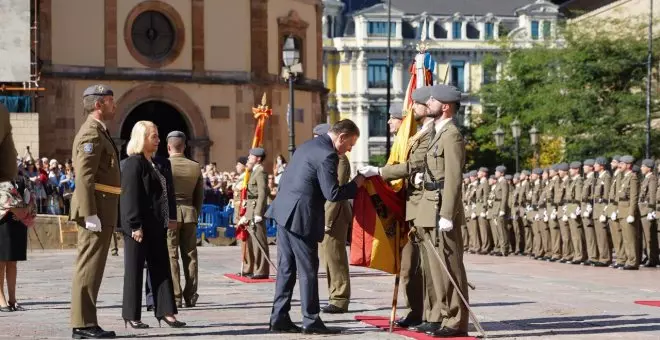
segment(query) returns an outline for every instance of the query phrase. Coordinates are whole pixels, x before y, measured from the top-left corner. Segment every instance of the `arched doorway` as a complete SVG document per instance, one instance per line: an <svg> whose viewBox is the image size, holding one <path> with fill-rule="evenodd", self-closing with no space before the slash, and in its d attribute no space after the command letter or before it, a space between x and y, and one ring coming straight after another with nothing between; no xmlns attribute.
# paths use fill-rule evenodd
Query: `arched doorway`
<svg viewBox="0 0 660 340"><path fill-rule="evenodd" d="M142 103L133 109L126 117L122 124L120 136L125 143L122 145L120 154L122 159L126 157L126 147L132 130L136 122L143 120L151 121L157 125L159 134L161 141L156 155L163 157L168 158L166 137L170 132L175 130L182 131L190 139L191 137L189 125L185 116L174 107L162 101L153 100ZM184 153L187 157L191 157L190 147L189 142Z"/></svg>

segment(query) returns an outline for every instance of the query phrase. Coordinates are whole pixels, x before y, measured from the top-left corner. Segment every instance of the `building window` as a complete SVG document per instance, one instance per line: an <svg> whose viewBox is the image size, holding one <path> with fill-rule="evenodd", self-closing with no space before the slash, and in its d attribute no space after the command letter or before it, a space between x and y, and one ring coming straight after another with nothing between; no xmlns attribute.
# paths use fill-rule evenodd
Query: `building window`
<svg viewBox="0 0 660 340"><path fill-rule="evenodd" d="M490 40L494 38L494 24L492 23L486 23L485 26L485 38L486 40Z"/></svg>
<svg viewBox="0 0 660 340"><path fill-rule="evenodd" d="M386 37L387 35L388 26L388 22L368 22L368 32L367 32L369 36L382 36ZM391 23L390 34L391 38L395 35L396 29L396 23Z"/></svg>
<svg viewBox="0 0 660 340"><path fill-rule="evenodd" d="M531 24L531 36L533 40L538 40L539 36L539 22L537 21L532 21Z"/></svg>
<svg viewBox="0 0 660 340"><path fill-rule="evenodd" d="M480 35L480 32L474 23L467 23L466 26L466 38L469 39L479 39Z"/></svg>
<svg viewBox="0 0 660 340"><path fill-rule="evenodd" d="M441 22L439 21L434 24L433 30L434 28L434 37L437 39L447 39L448 35L448 33L444 26L445 25Z"/></svg>
<svg viewBox="0 0 660 340"><path fill-rule="evenodd" d="M451 61L451 76L452 82L451 80L452 85L458 88L461 92L465 92L465 83L464 75L465 71L464 69L465 65L465 61Z"/></svg>
<svg viewBox="0 0 660 340"><path fill-rule="evenodd" d="M495 63L488 63L484 65L483 66L483 84L488 84L496 82L497 68L497 64Z"/></svg>
<svg viewBox="0 0 660 340"><path fill-rule="evenodd" d="M551 36L551 22L545 21L543 23L543 35L544 39L549 39Z"/></svg>
<svg viewBox="0 0 660 340"><path fill-rule="evenodd" d="M369 137L385 137L388 132L389 128L387 122L389 117L386 106L382 105L372 106L369 111Z"/></svg>
<svg viewBox="0 0 660 340"><path fill-rule="evenodd" d="M461 39L462 29L462 22L453 22L453 31L452 33L453 39Z"/></svg>
<svg viewBox="0 0 660 340"><path fill-rule="evenodd" d="M167 4L159 1L147 1L139 4L132 9L127 17L124 32L124 39L130 54L139 62L146 66L154 68L160 68L174 61L181 53L185 37L183 21L174 8Z"/></svg>
<svg viewBox="0 0 660 340"><path fill-rule="evenodd" d="M387 88L387 75L388 63L387 59L370 59L368 62L368 80L368 88ZM391 68L390 66L390 77L391 75ZM390 88L392 85L390 81Z"/></svg>

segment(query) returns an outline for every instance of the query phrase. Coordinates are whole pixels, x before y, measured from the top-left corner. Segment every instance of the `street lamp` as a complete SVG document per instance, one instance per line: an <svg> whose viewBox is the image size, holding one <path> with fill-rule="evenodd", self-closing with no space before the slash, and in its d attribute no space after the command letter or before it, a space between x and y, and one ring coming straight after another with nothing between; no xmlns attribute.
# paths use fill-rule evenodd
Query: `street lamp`
<svg viewBox="0 0 660 340"><path fill-rule="evenodd" d="M517 118L510 124L511 128L513 137L515 141L515 157L516 163L515 161L516 174L519 170L519 141L521 133L521 130L520 123Z"/></svg>
<svg viewBox="0 0 660 340"><path fill-rule="evenodd" d="M501 127L498 126L498 127L493 133L495 140L496 145L498 148L502 148L504 143L504 132Z"/></svg>
<svg viewBox="0 0 660 340"><path fill-rule="evenodd" d="M300 63L300 52L295 45L295 38L290 34L285 41L282 50L282 57L284 65L283 72L283 77L289 81L289 105L288 118L289 140L289 144L288 148L289 154L289 159L291 159L295 150L295 129L294 112L295 108L294 103L294 81L297 73L302 73L302 66Z"/></svg>
<svg viewBox="0 0 660 340"><path fill-rule="evenodd" d="M538 152L538 147L539 143L538 138L538 130L534 124L530 129L529 131L530 137L530 144L533 148L534 150L534 154L535 166L538 166L539 162L538 157L539 157Z"/></svg>

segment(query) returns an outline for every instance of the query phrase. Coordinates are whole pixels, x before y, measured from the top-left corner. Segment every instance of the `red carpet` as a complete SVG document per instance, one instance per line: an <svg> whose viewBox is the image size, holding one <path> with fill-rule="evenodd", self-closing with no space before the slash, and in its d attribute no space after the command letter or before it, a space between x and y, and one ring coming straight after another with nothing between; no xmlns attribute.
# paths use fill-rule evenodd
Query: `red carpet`
<svg viewBox="0 0 660 340"><path fill-rule="evenodd" d="M257 279L257 280L235 274L224 274L225 277L245 283L263 283L276 282L276 280L272 278L264 279Z"/></svg>
<svg viewBox="0 0 660 340"><path fill-rule="evenodd" d="M639 300L634 302L637 304L644 305L648 306L659 307L660 307L660 301L645 301Z"/></svg>
<svg viewBox="0 0 660 340"><path fill-rule="evenodd" d="M389 318L386 317L376 316L356 315L355 319L362 322L379 328L386 331L389 331ZM412 331L394 326L393 333L413 339L424 340L439 339L422 333ZM477 338L467 336L469 337L458 337L450 338L448 339L467 340L472 340Z"/></svg>

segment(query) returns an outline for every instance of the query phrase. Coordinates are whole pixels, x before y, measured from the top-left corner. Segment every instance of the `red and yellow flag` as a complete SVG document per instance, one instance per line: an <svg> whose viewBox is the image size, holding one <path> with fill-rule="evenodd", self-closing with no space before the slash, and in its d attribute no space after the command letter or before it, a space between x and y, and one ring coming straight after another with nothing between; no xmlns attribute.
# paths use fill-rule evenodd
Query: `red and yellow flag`
<svg viewBox="0 0 660 340"><path fill-rule="evenodd" d="M407 240L408 227L405 223L405 199L404 181L401 179L386 183L377 175L366 180L364 186L360 188L358 194L354 200L354 211L350 257L350 265L372 268L393 274L398 274L400 270L400 253ZM406 162L408 157L408 141L417 131L416 123L412 109L412 103L411 95L414 90L420 87L432 85L433 71L435 64L429 53L421 52L416 57L410 69L411 75L403 105L405 117L396 135L387 164L396 164Z"/></svg>
<svg viewBox="0 0 660 340"><path fill-rule="evenodd" d="M264 93L261 104L252 110L254 117L257 121L257 122L251 148L262 147L263 143L263 137L265 122L272 114L272 110L266 105L266 94ZM239 218L244 216L246 212L247 189L247 185L249 181L251 171L246 168L241 190L240 201L238 206ZM236 232L236 238L242 241L246 241L249 236L245 225L238 225Z"/></svg>

